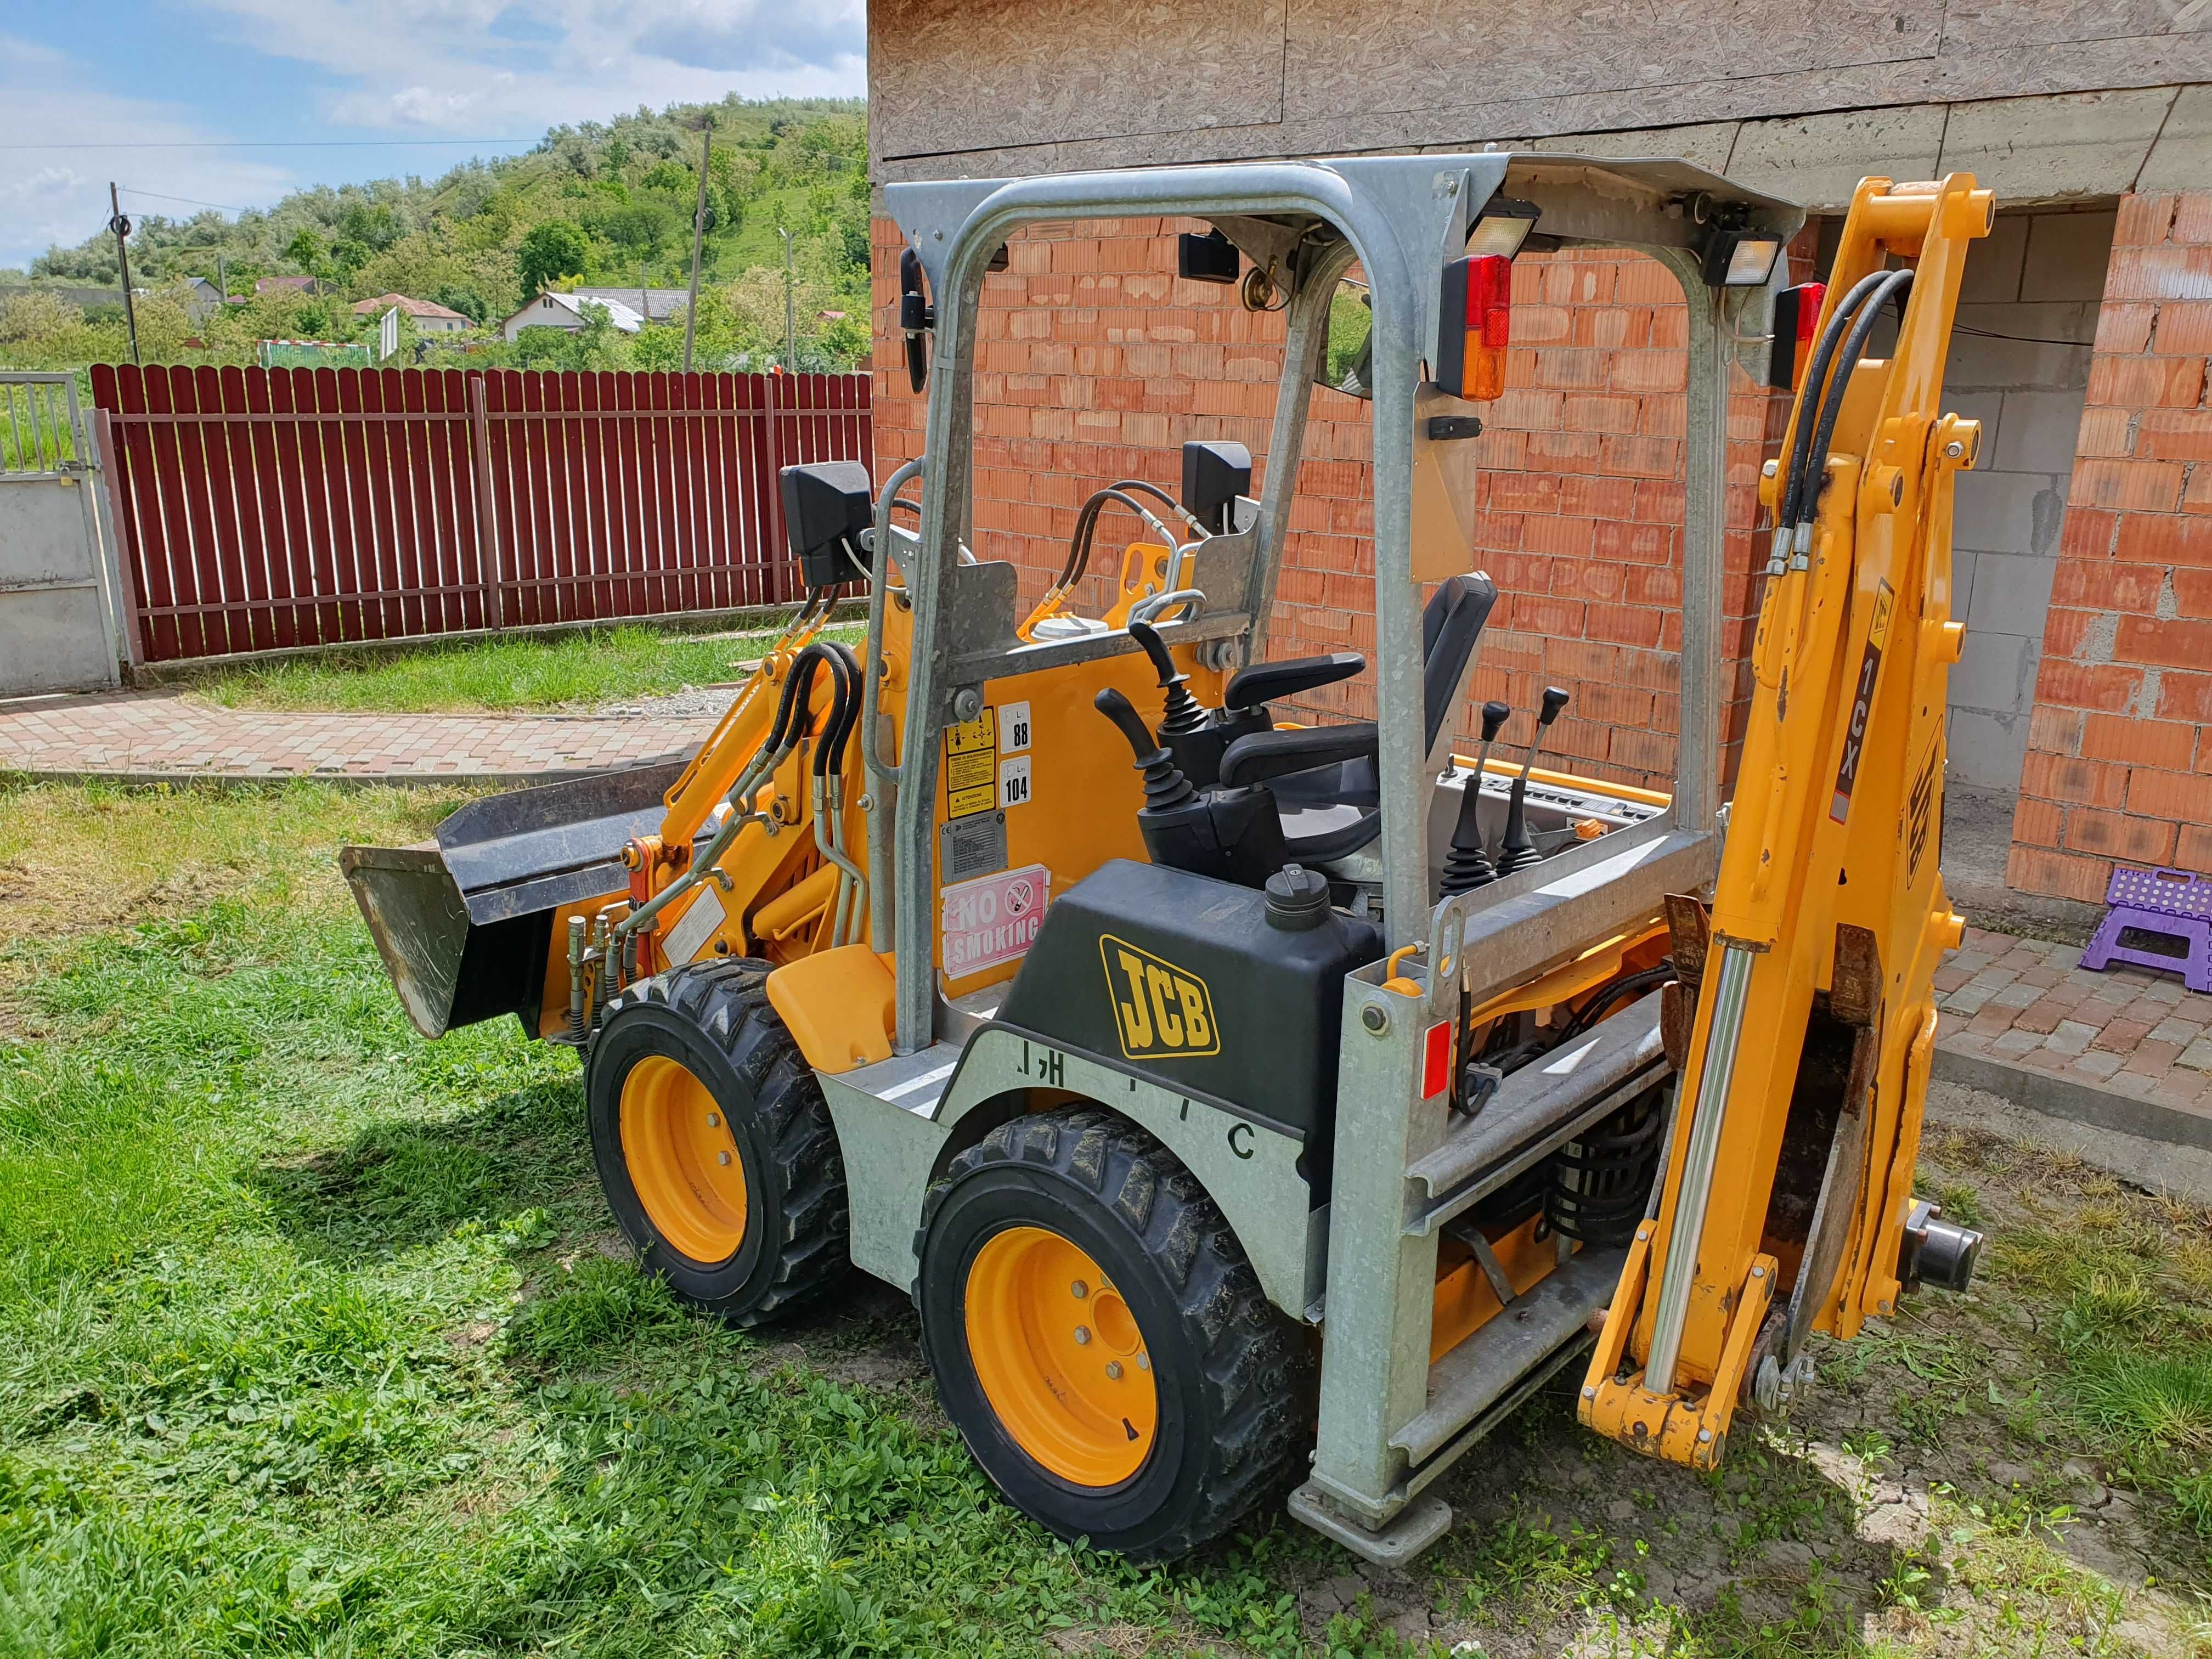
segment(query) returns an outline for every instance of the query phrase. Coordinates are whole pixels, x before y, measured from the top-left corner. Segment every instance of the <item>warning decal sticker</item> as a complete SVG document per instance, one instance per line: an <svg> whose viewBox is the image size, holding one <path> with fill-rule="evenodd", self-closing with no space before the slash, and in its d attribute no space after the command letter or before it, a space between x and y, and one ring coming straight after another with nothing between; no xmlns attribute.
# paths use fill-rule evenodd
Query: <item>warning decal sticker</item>
<svg viewBox="0 0 2212 1659"><path fill-rule="evenodd" d="M1021 957L1036 938L1048 897L1050 872L1040 863L940 889L942 967L947 979L956 979Z"/></svg>
<svg viewBox="0 0 2212 1659"><path fill-rule="evenodd" d="M997 805L996 767L997 739L994 709L986 707L975 720L948 726L945 732L945 769L948 817L957 818L994 810Z"/></svg>

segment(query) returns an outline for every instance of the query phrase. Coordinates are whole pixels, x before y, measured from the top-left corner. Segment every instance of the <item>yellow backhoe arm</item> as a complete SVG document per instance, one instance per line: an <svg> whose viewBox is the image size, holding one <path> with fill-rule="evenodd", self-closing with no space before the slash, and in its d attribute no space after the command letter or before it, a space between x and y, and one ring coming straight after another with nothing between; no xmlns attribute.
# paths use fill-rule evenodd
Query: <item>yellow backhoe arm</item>
<svg viewBox="0 0 2212 1659"><path fill-rule="evenodd" d="M1927 1276L1962 1281L1978 1240L1912 1211L1911 1186L1935 1028L1931 975L1960 933L1937 869L1948 677L1964 634L1951 615L1951 517L1954 474L1974 461L1978 426L1939 411L1947 349L1967 246L1990 229L1995 201L1966 174L1933 183L1863 182L1851 204L1781 458L1761 490L1777 526L1754 651L1755 692L1709 927L1697 906L1675 903L1678 1009L1697 999L1678 1064L1681 1090L1660 1202L1637 1234L1581 1394L1584 1423L1638 1449L1701 1468L1718 1461L1739 1405L1782 1405L1809 1370L1801 1351L1814 1329L1850 1339L1869 1316L1892 1312L1934 1231ZM1868 352L1881 313L1901 306L1894 349L1885 360Z"/></svg>

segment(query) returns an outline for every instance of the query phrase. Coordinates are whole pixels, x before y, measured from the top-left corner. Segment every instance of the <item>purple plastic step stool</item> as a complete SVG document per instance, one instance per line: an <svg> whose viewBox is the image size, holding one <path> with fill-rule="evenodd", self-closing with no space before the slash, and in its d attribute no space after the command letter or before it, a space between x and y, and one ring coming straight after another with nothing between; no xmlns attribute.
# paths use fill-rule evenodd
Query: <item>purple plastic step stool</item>
<svg viewBox="0 0 2212 1659"><path fill-rule="evenodd" d="M2180 972L2191 991L2212 994L2212 880L2185 871L2167 868L2144 870L2115 866L2108 884L2106 915L2079 963L2085 969L2103 970L2115 962L2167 972ZM2185 954L2167 954L2120 945L2124 930L2136 930L2187 942Z"/></svg>

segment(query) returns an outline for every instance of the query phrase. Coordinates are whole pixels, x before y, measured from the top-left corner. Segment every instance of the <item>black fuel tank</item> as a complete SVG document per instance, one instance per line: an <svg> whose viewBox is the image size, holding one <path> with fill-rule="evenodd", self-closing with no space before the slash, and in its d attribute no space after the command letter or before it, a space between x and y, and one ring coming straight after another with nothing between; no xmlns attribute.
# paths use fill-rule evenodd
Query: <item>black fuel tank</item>
<svg viewBox="0 0 2212 1659"><path fill-rule="evenodd" d="M1125 1063L1165 1085L1215 1097L1314 1142L1325 1142L1333 1114L1344 974L1382 955L1380 933L1328 907L1319 874L1285 870L1265 892L1173 869L1117 859L1103 865L1052 903L997 1018L1051 1041Z"/></svg>

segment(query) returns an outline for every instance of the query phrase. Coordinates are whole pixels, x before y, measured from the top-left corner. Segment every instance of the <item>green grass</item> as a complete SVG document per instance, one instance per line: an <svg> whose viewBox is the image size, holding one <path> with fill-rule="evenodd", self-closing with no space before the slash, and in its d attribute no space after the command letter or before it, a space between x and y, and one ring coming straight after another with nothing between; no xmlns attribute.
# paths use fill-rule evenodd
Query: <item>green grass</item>
<svg viewBox="0 0 2212 1659"><path fill-rule="evenodd" d="M1491 1654L1859 1655L2118 1653L2122 1618L2186 1656L2212 1571L2186 1496L2203 1478L2202 1218L1981 1143L1947 1144L1935 1179L1977 1194L2001 1241L1978 1297L1920 1304L1846 1350L1824 1346L1828 1381L1796 1425L1743 1431L1722 1471L1704 1476L1638 1460L1573 1423L1571 1380L1545 1390L1443 1485L1462 1522L1408 1577L1370 1573L1270 1507L1239 1536L1170 1569L1144 1571L1055 1542L1000 1504L935 1409L903 1296L859 1279L830 1307L752 1336L695 1316L635 1271L597 1192L573 1060L498 1023L422 1043L406 1026L331 862L340 840L419 838L459 798L301 785L215 793L27 787L0 792L0 875L12 896L0 960L0 1656L605 1656L1140 1653L1431 1656L1462 1641ZM2087 1455L2141 1510L2114 1534L2169 1592L2067 1553L2078 1530L2059 1465ZM1926 1524L1909 1542L1868 1530L1894 1484L1925 1497Z"/></svg>
<svg viewBox="0 0 2212 1659"><path fill-rule="evenodd" d="M741 636L692 635L632 625L562 635L497 639L387 651L336 652L216 670L187 683L197 695L225 707L257 709L417 712L511 711L560 708L578 709L731 682L773 645L773 630ZM843 629L833 636L857 640L858 629Z"/></svg>

